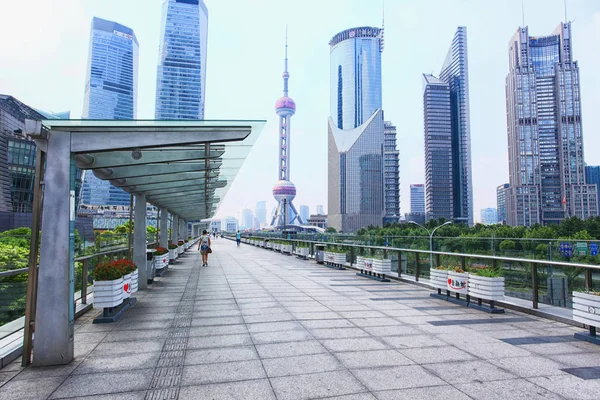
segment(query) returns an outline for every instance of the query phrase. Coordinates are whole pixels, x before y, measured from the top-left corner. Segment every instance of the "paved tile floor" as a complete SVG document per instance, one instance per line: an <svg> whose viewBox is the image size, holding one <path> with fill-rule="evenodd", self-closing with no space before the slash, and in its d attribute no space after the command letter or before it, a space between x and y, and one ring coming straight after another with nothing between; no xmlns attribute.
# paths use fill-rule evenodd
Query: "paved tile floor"
<svg viewBox="0 0 600 400"><path fill-rule="evenodd" d="M407 284L381 283L357 277L353 271L335 271L314 263L244 245L238 248L230 241L220 239L215 241L208 268L202 268L197 251L189 251L150 290L138 293L138 302L117 324L93 325L91 321L97 312L92 312L77 321L75 340L76 360L68 366L42 369L22 369L15 363L0 371L0 399L17 399L256 399L454 399L599 399L600 379L583 379L562 370L579 367L600 367L600 347L573 340L573 333L582 330L559 323L514 312L494 316L429 298L427 290Z"/></svg>

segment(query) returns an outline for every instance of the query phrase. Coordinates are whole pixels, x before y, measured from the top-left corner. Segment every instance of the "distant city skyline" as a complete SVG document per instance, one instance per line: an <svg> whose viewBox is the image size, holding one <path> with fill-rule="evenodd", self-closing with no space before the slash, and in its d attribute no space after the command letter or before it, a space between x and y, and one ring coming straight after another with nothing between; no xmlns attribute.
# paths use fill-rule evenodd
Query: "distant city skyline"
<svg viewBox="0 0 600 400"><path fill-rule="evenodd" d="M290 29L290 44L294 46L293 68L301 68L303 73L295 76L296 85L304 89L294 92L294 98L303 105L294 122L296 156L292 161L295 185L311 189L298 192L297 202L304 204L326 204L327 180L322 172L326 169L326 136L322 122L329 114L328 79L328 47L323 41L349 26L379 25L381 21L381 7L365 0L319 2L311 0L296 4L262 0L252 4L240 2L233 9L228 2L206 0L212 23L208 32L209 61L207 79L208 97L205 118L268 118L267 126L219 210L218 216L234 215L245 205L239 204L242 198L251 206L270 195L276 161L264 156L277 150L275 135L277 122L272 114L274 96L280 93L280 53L260 49L275 49L280 43L281 20L273 16L285 13ZM505 82L508 67L506 50L508 40L522 22L521 1L489 2L466 0L455 2L433 0L429 2L386 2L385 52L382 68L385 119L402 123L402 142L400 147L402 213L409 211L409 183L424 181L423 140L417 133L423 131L420 74L442 64L451 36L458 25L467 26L471 36L478 38L469 43L474 210L496 206L496 186L508 181ZM5 53L11 55L10 62L0 64L0 85L3 91L36 108L52 110L71 110L74 117L81 115L90 20L94 16L117 21L133 28L140 42L139 118L153 118L155 105L156 65L160 34L162 0L130 0L126 2L110 0L62 0L60 10L51 2L33 0L29 2L8 2L0 16L0 33L12 40L3 42ZM600 82L594 77L600 66L600 54L592 50L600 37L600 4L595 1L570 1L568 17L578 21L572 26L576 56L580 64L582 106L584 117L586 163L600 165L600 155L591 150L600 146L600 136L591 134L600 123L600 116L593 111L600 98ZM563 0L529 0L525 2L525 22L532 32L549 33L564 17ZM22 31L18 22L25 18L40 29ZM261 61L240 67L239 60L254 60L259 49ZM257 28L249 32L243 25L251 15ZM21 51L36 43L46 43L34 53ZM244 107L232 107L232 96ZM303 21L310 20L315 22L308 27ZM274 200L268 200L267 209L271 208ZM415 33L407 41L406 32ZM266 13L256 13L257 6Z"/></svg>

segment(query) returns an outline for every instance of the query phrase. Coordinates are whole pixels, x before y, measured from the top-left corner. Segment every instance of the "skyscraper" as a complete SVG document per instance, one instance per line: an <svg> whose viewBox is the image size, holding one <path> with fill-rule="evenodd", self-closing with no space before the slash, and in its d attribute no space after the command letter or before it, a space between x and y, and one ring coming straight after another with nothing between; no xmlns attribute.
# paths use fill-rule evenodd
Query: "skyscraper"
<svg viewBox="0 0 600 400"><path fill-rule="evenodd" d="M578 62L573 59L571 23L561 23L550 36L529 37L527 27L520 27L509 43L509 71L506 81L509 175L510 186L507 191L507 224L512 225L524 225L558 223L568 217L576 216L584 219L598 214L598 197L596 185L586 184L584 168L582 127L581 121L580 79Z"/></svg>
<svg viewBox="0 0 600 400"><path fill-rule="evenodd" d="M317 211L317 215L325 215L324 208L324 206L322 205L317 205L316 207Z"/></svg>
<svg viewBox="0 0 600 400"><path fill-rule="evenodd" d="M330 115L328 127L328 178L329 226L345 232L349 232L371 225L382 225L385 214L384 199L384 127L382 101L381 54L383 50L383 29L372 27L359 27L349 29L339 33L330 40Z"/></svg>
<svg viewBox="0 0 600 400"><path fill-rule="evenodd" d="M600 166L585 166L585 175L586 183L589 184L595 184L597 188L598 198L600 199ZM600 207L600 200L599 201L599 209Z"/></svg>
<svg viewBox="0 0 600 400"><path fill-rule="evenodd" d="M400 188L399 165L399 152L396 145L397 141L397 132L396 127L390 121L384 121L384 191L385 211L384 224L398 222L400 217Z"/></svg>
<svg viewBox="0 0 600 400"><path fill-rule="evenodd" d="M118 23L94 17L91 26L90 43L86 76L83 112L83 119L135 119L137 111L138 55L139 45L136 36L132 29ZM106 205L129 205L130 195L121 189L114 186L108 181L99 179L89 171L84 174L84 180L81 199L83 204Z"/></svg>
<svg viewBox="0 0 600 400"><path fill-rule="evenodd" d="M425 214L425 184L410 184L410 210L411 214Z"/></svg>
<svg viewBox="0 0 600 400"><path fill-rule="evenodd" d="M267 222L267 218L266 201L260 201L256 203L255 215L260 225L265 225Z"/></svg>
<svg viewBox="0 0 600 400"><path fill-rule="evenodd" d="M240 224L242 229L251 230L254 228L254 215L251 209L244 209L242 212L242 219Z"/></svg>
<svg viewBox="0 0 600 400"><path fill-rule="evenodd" d="M470 122L467 38L467 27L458 27L439 75L439 79L431 75L425 75L424 96L427 198L428 202L427 219L443 217L458 222L473 224L473 219ZM444 168L447 176L445 184L440 180L441 176L429 176L438 173L438 168ZM430 190L436 192L430 194Z"/></svg>
<svg viewBox="0 0 600 400"><path fill-rule="evenodd" d="M506 192L509 187L509 183L506 183L497 187L497 217L498 223L506 224Z"/></svg>
<svg viewBox="0 0 600 400"><path fill-rule="evenodd" d="M448 220L453 220L454 216L453 166L452 157L452 133L450 95L449 85L431 75L424 75L424 99L425 161L426 209L427 219L435 219L444 218Z"/></svg>
<svg viewBox="0 0 600 400"><path fill-rule="evenodd" d="M486 209L481 209L480 212L481 223L485 225L492 225L498 223L498 219L497 210L494 208L484 208Z"/></svg>
<svg viewBox="0 0 600 400"><path fill-rule="evenodd" d="M208 11L203 0L165 0L163 4L159 56L157 72L157 83L155 111L155 118L168 120L193 119L204 119L208 20Z"/></svg>
<svg viewBox="0 0 600 400"><path fill-rule="evenodd" d="M308 220L310 216L310 211L309 206L305 205L300 205L299 210L300 215L305 224Z"/></svg>

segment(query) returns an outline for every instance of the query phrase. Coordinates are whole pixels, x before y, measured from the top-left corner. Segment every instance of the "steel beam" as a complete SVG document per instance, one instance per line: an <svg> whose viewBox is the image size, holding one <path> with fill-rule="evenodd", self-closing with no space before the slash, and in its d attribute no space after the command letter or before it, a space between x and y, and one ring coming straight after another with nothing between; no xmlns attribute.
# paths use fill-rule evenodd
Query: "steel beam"
<svg viewBox="0 0 600 400"><path fill-rule="evenodd" d="M226 128L212 127L206 130L200 127L186 128L181 127L171 131L159 128L155 130L149 129L145 132L133 132L128 130L118 131L97 130L71 132L71 152L76 153L86 153L104 151L115 151L129 149L158 148L168 146L172 144L183 145L217 142L241 141L251 134L251 126L245 127Z"/></svg>
<svg viewBox="0 0 600 400"><path fill-rule="evenodd" d="M147 196L159 195L160 194L178 193L182 193L187 190L183 187L160 188L160 187L155 189L144 190ZM227 181L217 181L208 185L208 191L215 189L220 188L227 186ZM188 189L187 192L197 191L200 190L204 190L204 188L198 188L198 186L195 186ZM133 191L135 190L129 189L125 191Z"/></svg>
<svg viewBox="0 0 600 400"><path fill-rule="evenodd" d="M174 150L168 149L133 149L135 150L79 154L75 156L76 164L78 168L85 169L93 169L119 167L131 165L140 165L160 163L169 163L177 161L182 161L203 160L208 157L214 159L221 157L224 153L224 150L206 152L203 148L202 150L196 149Z"/></svg>
<svg viewBox="0 0 600 400"><path fill-rule="evenodd" d="M150 175L143 177L120 179L111 179L110 183L117 187L125 187L172 182L180 182L184 181L187 182L199 179L203 179L206 175L206 171L202 171L198 172L176 173L174 174ZM217 170L208 172L209 179L216 179L219 175Z"/></svg>
<svg viewBox="0 0 600 400"><path fill-rule="evenodd" d="M204 185L206 182L204 178L195 179L186 181L152 183L148 184L123 187L123 190L130 192L145 192L150 190L161 189L166 189L180 187L200 187L200 185Z"/></svg>
<svg viewBox="0 0 600 400"><path fill-rule="evenodd" d="M167 248L168 242L168 211L166 207L162 207L161 210L160 229L159 234L160 232L160 246L166 248Z"/></svg>
<svg viewBox="0 0 600 400"><path fill-rule="evenodd" d="M181 162L154 164L149 164L97 169L92 169L93 173L100 179L124 179L136 177L141 177L151 175L159 175L198 171L203 171L207 168L204 163L192 162L187 161L185 162ZM222 160L210 160L210 169L219 169L222 165Z"/></svg>

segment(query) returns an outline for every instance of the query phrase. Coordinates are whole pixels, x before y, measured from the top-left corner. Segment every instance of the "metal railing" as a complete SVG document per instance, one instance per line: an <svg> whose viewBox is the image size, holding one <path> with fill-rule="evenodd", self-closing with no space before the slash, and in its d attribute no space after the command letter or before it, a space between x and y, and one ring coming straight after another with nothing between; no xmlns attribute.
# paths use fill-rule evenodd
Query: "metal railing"
<svg viewBox="0 0 600 400"><path fill-rule="evenodd" d="M291 243L294 249L301 243L308 244L311 258L315 256L316 246L334 246L346 250L346 261L353 268L358 255L375 255L392 260L392 270L399 278L417 282L424 279L428 280L430 273L430 257L432 257L431 264L434 268L441 266L456 266L466 271L471 268L484 267L501 269L505 278L506 296L531 301L532 309L538 309L541 303L566 308L572 308L572 292L579 290L589 291L600 286L600 266L596 265L513 257L433 251L385 246L378 246L341 242L327 242L302 239L287 239L281 237L245 234L243 238L269 241L274 240Z"/></svg>

